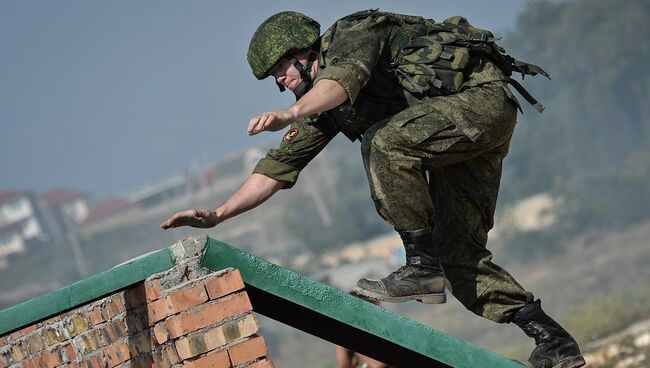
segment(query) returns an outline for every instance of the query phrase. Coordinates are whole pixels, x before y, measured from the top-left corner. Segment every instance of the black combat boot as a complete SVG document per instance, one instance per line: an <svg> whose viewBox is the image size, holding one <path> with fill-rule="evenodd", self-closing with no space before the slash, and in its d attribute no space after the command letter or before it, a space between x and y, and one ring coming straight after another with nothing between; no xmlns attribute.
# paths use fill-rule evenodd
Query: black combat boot
<svg viewBox="0 0 650 368"><path fill-rule="evenodd" d="M514 316L512 322L521 328L527 335L535 340L536 347L530 355L528 365L534 368L574 368L584 366L586 363L581 354L578 344L571 335L541 309L541 301L537 300L529 303L517 312Z"/></svg>
<svg viewBox="0 0 650 368"><path fill-rule="evenodd" d="M417 300L424 303L437 304L446 302L445 287L445 278L436 249L433 243L432 232L430 228L409 231L398 231L405 247L406 255L406 264L386 277L379 280L373 280L364 278L358 281L354 291L362 295L389 302L404 302L410 300Z"/></svg>

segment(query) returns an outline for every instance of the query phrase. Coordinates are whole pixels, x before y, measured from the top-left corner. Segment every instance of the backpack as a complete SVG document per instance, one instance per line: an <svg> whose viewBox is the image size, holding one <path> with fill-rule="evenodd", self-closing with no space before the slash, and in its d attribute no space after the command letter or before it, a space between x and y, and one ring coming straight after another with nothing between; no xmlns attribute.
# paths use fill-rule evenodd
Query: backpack
<svg viewBox="0 0 650 368"><path fill-rule="evenodd" d="M504 49L495 42L499 40L489 31L474 27L464 17L456 16L446 19L442 23L420 17L384 12L380 12L375 9L358 12L344 18L348 20L360 19L370 16L385 16L398 25L422 25L423 32L412 39L400 49L390 66L404 90L417 97L427 97L453 94L459 92L475 66L483 60L488 60L495 64L505 75L509 83L536 109L540 112L545 108L536 100L516 81L510 78L514 72L532 76L540 74L550 79L548 73L538 66L517 60L506 53Z"/></svg>

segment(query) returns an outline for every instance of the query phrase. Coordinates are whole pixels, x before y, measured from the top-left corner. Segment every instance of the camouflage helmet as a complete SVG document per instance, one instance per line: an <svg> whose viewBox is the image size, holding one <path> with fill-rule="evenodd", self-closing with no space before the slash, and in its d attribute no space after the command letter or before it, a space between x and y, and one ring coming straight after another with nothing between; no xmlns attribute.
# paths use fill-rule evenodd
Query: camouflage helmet
<svg viewBox="0 0 650 368"><path fill-rule="evenodd" d="M253 36L250 43L247 55L247 59L256 78L260 80L269 76L270 69L283 57L288 54L307 48L316 42L320 36L320 26L318 22L303 14L291 11L284 11L276 14L268 18L258 27Z"/></svg>

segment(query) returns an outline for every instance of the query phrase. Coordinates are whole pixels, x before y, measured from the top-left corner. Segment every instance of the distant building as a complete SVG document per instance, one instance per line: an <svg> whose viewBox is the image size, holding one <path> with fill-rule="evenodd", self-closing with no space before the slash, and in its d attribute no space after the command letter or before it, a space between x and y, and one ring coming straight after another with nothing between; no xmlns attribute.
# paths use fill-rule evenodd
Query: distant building
<svg viewBox="0 0 650 368"><path fill-rule="evenodd" d="M92 206L84 222L84 226L97 223L122 214L133 208L132 202L124 198L116 197L111 197L101 201Z"/></svg>
<svg viewBox="0 0 650 368"><path fill-rule="evenodd" d="M46 237L45 226L43 225L42 216L33 195L27 192L17 191L0 191L0 260L6 261L7 258L13 255L22 253L26 251L30 242L35 241L41 241Z"/></svg>
<svg viewBox="0 0 650 368"><path fill-rule="evenodd" d="M134 192L130 194L128 198L132 203L140 206L143 208L151 208L161 204L171 199L185 195L187 192L188 186L190 182L188 175L178 175L176 176Z"/></svg>
<svg viewBox="0 0 650 368"><path fill-rule="evenodd" d="M63 189L52 189L38 195L38 200L40 205L53 211L56 216L66 216L77 224L81 223L85 220L89 213L88 196L87 194Z"/></svg>
<svg viewBox="0 0 650 368"><path fill-rule="evenodd" d="M43 215L42 217L48 233L52 242L56 245L60 246L68 243L70 232L77 231L77 227L83 222L88 215L89 209L87 194L65 189L51 189L38 195L38 203Z"/></svg>
<svg viewBox="0 0 650 368"><path fill-rule="evenodd" d="M138 205L134 204L128 199L119 197L111 197L101 201L92 206L86 219L82 225L81 232L83 236L89 236L96 232L110 229L123 223L129 219L135 220L141 217L142 210Z"/></svg>

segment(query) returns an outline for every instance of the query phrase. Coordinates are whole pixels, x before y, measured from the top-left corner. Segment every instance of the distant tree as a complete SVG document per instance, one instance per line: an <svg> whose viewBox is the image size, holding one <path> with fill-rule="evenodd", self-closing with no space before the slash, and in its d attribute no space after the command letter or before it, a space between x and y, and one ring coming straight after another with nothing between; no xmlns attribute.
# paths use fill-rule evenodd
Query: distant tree
<svg viewBox="0 0 650 368"><path fill-rule="evenodd" d="M646 66L650 56L650 3L646 0L581 0L567 2L535 1L519 17L515 28L507 37L504 46L513 56L542 66L552 75L552 82L537 78L526 79L525 85L547 108L542 115L528 108L515 135L504 174L507 184L506 197L516 198L547 189L552 184L564 181L584 172L595 172L620 165L628 156L639 150L647 150L650 136L650 70Z"/></svg>

